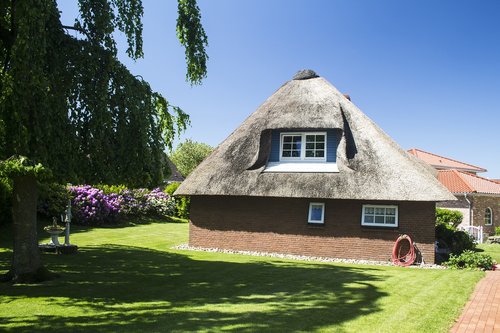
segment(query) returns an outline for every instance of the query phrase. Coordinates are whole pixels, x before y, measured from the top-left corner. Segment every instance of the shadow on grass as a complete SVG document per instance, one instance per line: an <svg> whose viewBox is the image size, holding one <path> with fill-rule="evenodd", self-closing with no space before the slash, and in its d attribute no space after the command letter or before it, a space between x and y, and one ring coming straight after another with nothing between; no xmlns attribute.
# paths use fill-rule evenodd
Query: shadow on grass
<svg viewBox="0 0 500 333"><path fill-rule="evenodd" d="M344 267L322 264L275 262L230 262L195 260L186 255L128 246L104 245L98 248L83 248L78 256L65 256L45 255L44 260L50 269L62 273L62 278L48 284L11 286L0 285L1 300L9 301L26 298L35 299L49 299L52 304L78 312L71 316L65 316L65 312L42 315L28 314L23 317L0 316L0 329L15 331L60 332L96 331L155 332L218 331L222 330L243 332L266 331L284 332L313 330L328 325L339 324L380 310L377 301L386 294L380 291L372 284L378 277L376 268L362 268ZM0 262L6 260L5 253L0 253Z"/></svg>

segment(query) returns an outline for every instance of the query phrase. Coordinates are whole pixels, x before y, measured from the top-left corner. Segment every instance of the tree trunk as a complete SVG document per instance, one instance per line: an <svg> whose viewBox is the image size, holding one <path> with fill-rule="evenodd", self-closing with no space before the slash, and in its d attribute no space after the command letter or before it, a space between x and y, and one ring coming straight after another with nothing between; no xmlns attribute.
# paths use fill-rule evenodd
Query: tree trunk
<svg viewBox="0 0 500 333"><path fill-rule="evenodd" d="M12 268L2 279L4 281L12 281L15 283L26 283L39 282L53 278L55 276L43 267L41 261L38 247L37 226L37 185L35 176L18 176L13 179L13 198L12 209L14 240Z"/></svg>

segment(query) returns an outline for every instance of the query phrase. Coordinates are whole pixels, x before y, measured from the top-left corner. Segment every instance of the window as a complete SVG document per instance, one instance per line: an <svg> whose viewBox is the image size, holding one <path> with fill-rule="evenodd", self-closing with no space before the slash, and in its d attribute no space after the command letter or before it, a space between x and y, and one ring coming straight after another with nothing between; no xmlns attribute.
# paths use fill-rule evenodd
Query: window
<svg viewBox="0 0 500 333"><path fill-rule="evenodd" d="M309 160L320 161L326 161L326 132L320 132L316 133L308 132L303 133L282 133L280 143L280 161L305 161Z"/></svg>
<svg viewBox="0 0 500 333"><path fill-rule="evenodd" d="M302 145L302 135L283 135L282 138L282 152L281 157L284 158L299 158L301 157Z"/></svg>
<svg viewBox="0 0 500 333"><path fill-rule="evenodd" d="M398 206L390 205L363 205L362 212L362 225L367 226L395 227L399 226L398 225Z"/></svg>
<svg viewBox="0 0 500 333"><path fill-rule="evenodd" d="M484 220L485 225L492 225L492 212L491 208L487 207L485 211Z"/></svg>
<svg viewBox="0 0 500 333"><path fill-rule="evenodd" d="M324 158L325 156L325 136L324 134L320 134L318 135L306 135L306 139L305 156L307 158Z"/></svg>
<svg viewBox="0 0 500 333"><path fill-rule="evenodd" d="M311 203L309 204L308 223L315 224L323 224L324 222L324 216L325 204L323 203Z"/></svg>

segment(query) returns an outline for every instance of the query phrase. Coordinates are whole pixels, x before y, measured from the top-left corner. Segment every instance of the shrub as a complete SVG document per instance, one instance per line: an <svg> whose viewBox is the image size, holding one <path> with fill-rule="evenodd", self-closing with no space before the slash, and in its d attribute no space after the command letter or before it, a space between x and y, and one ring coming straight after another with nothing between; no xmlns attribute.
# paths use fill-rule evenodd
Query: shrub
<svg viewBox="0 0 500 333"><path fill-rule="evenodd" d="M125 189L120 194L121 198L120 203L120 211L121 215L128 217L138 217L142 215L146 214L146 205L145 190L142 189L138 190L133 190Z"/></svg>
<svg viewBox="0 0 500 333"><path fill-rule="evenodd" d="M462 213L458 211L440 208L436 208L436 224L444 224L451 225L456 228L462 221L463 219L463 215Z"/></svg>
<svg viewBox="0 0 500 333"><path fill-rule="evenodd" d="M176 201L176 209L177 217L184 219L189 219L190 211L190 197L186 196L180 196L178 201Z"/></svg>
<svg viewBox="0 0 500 333"><path fill-rule="evenodd" d="M467 250L459 255L450 255L449 260L444 264L450 268L461 269L472 269L491 270L495 262L490 255L478 253L470 250Z"/></svg>
<svg viewBox="0 0 500 333"><path fill-rule="evenodd" d="M174 197L175 203L175 211L177 217L185 219L189 219L190 199L190 197L186 196L176 196ZM166 192L171 196L173 196L173 194L181 184L180 182L173 182L166 187L165 192Z"/></svg>
<svg viewBox="0 0 500 333"><path fill-rule="evenodd" d="M72 211L75 223L90 225L97 225L105 223L111 223L116 222L120 211L120 196L113 193L109 195L104 194L102 190L94 188L89 185L82 185L80 186L70 186L69 190L72 195Z"/></svg>
<svg viewBox="0 0 500 333"><path fill-rule="evenodd" d="M41 215L48 218L53 217L58 217L65 212L67 205L71 198L68 188L64 185L56 183L39 183L39 195L37 211Z"/></svg>
<svg viewBox="0 0 500 333"><path fill-rule="evenodd" d="M173 182L168 185L167 186L164 191L171 196L173 196L174 193L177 189L180 186L181 182Z"/></svg>
<svg viewBox="0 0 500 333"><path fill-rule="evenodd" d="M495 234L496 236L500 236L500 226L498 227L496 227L495 230Z"/></svg>
<svg viewBox="0 0 500 333"><path fill-rule="evenodd" d="M87 185L69 187L73 197L72 201L73 213L76 223L91 225L97 225L105 223L115 223L129 218L156 217L165 217L174 215L175 211L175 202L169 195L158 188L152 190L144 189L136 189L130 190L123 186L111 186L105 185L104 187L108 194L101 189Z"/></svg>
<svg viewBox="0 0 500 333"><path fill-rule="evenodd" d="M147 208L149 215L155 215L163 217L172 216L175 212L175 200L172 200L170 196L166 193L162 191L157 187L150 192L145 195L146 199L146 202L148 206Z"/></svg>
<svg viewBox="0 0 500 333"><path fill-rule="evenodd" d="M128 189L125 185L114 185L100 184L99 184L92 186L103 191L104 194L108 195L113 193L116 194L120 194L124 191Z"/></svg>
<svg viewBox="0 0 500 333"><path fill-rule="evenodd" d="M463 231L457 229L452 226L447 224L442 223L437 225L436 226L436 237L440 242L444 242L450 250L452 254L458 255L467 250L473 250L475 247L474 239L467 233Z"/></svg>

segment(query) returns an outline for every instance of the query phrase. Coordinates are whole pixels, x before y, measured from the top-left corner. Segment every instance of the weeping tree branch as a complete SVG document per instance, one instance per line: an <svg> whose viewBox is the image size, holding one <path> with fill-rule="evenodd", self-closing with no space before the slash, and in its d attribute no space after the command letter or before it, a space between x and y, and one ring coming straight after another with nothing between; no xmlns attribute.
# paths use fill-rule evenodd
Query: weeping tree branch
<svg viewBox="0 0 500 333"><path fill-rule="evenodd" d="M61 25L62 28L65 29L77 31L87 36L88 37L89 33L82 28L75 26Z"/></svg>

